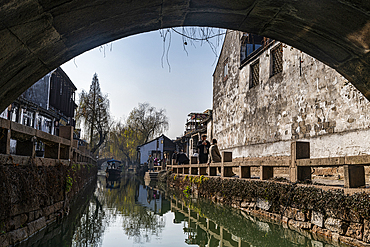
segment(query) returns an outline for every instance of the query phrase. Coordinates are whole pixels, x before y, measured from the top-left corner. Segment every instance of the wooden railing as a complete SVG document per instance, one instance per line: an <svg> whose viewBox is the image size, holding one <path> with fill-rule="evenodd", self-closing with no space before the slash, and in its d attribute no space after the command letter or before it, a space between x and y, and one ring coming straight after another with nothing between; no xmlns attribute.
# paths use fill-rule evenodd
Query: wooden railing
<svg viewBox="0 0 370 247"><path fill-rule="evenodd" d="M240 161L233 161L231 152L222 152L222 162L218 163L204 164L198 164L196 158L191 158L190 164L181 165L173 164L167 168L172 169L174 173L185 175L201 175L212 176L229 177L236 176L240 178L251 178L251 167L260 167L260 174L259 179L266 180L274 177L274 168L284 167L289 168L289 178L291 182L308 180L312 180L312 168L319 167L323 167L344 166L344 187L349 188L356 188L365 186L365 171L364 166L370 165L370 155L348 156L340 157L318 158L310 159L310 146L309 142L291 142L291 156L262 157L254 158L244 158Z"/></svg>
<svg viewBox="0 0 370 247"><path fill-rule="evenodd" d="M31 157L39 160L44 159L43 163L53 160L59 160L64 162L62 163L73 162L83 162L92 164L96 164L96 161L85 147L78 147L78 141L73 139L73 127L69 126L59 126L59 136L52 135L43 131L4 119L0 118L0 161L4 164L10 160L8 159L17 160L13 163L21 164L27 162L27 158ZM44 149L43 158L39 157L36 157L36 151L35 146L38 141L41 141L44 145ZM11 155L10 151L11 147L10 143L12 138L17 141L15 154Z"/></svg>

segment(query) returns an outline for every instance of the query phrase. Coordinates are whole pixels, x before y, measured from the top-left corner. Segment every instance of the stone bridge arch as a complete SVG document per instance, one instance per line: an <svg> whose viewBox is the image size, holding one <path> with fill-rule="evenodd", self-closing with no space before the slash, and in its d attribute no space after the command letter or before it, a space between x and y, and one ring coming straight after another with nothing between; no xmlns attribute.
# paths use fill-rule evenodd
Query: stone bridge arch
<svg viewBox="0 0 370 247"><path fill-rule="evenodd" d="M202 26L226 28L255 33L282 41L303 51L331 66L343 75L361 91L370 100L370 59L369 55L370 37L370 2L358 0L313 0L307 1L285 0L163 0L10 0L4 0L0 9L0 112L31 85L51 70L78 55L102 44L132 35L168 27L185 26Z"/></svg>

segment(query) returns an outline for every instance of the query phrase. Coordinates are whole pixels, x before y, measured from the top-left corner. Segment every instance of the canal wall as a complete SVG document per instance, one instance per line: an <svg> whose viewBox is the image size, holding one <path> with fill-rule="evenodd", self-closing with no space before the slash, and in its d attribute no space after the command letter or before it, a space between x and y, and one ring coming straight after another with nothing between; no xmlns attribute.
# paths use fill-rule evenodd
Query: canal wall
<svg viewBox="0 0 370 247"><path fill-rule="evenodd" d="M29 162L16 163L12 162L0 162L0 222L0 247L12 245L26 239L50 224L60 219L64 216L69 213L71 202L77 193L90 183L96 179L97 169L96 165L85 163L80 163L64 162L56 160L47 163L47 159L43 159L44 164L36 163L31 158L27 158Z"/></svg>
<svg viewBox="0 0 370 247"><path fill-rule="evenodd" d="M321 186L317 186L274 181L265 181L248 179L212 178L201 176L189 176L169 175L167 178L167 184L174 189L181 191L186 195L193 194L208 198L216 202L227 204L239 209L248 214L265 218L271 221L283 224L288 227L305 235L309 233L316 238L322 240L338 245L342 243L352 246L370 246L370 194L366 193L364 189L344 189L336 187Z"/></svg>

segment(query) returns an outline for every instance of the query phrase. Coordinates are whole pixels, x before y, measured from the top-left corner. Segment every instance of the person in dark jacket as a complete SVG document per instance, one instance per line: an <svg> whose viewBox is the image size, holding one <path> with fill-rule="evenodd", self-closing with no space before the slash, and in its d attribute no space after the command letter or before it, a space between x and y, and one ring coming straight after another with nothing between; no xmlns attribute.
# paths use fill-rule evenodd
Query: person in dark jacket
<svg viewBox="0 0 370 247"><path fill-rule="evenodd" d="M189 164L189 159L185 153L181 150L179 154L177 156L177 162L179 165L184 164Z"/></svg>
<svg viewBox="0 0 370 247"><path fill-rule="evenodd" d="M177 158L178 154L177 150L174 150L174 153L172 155L172 163L173 165L177 163Z"/></svg>
<svg viewBox="0 0 370 247"><path fill-rule="evenodd" d="M210 145L209 141L205 140L207 139L207 135L205 134L202 135L202 140L198 142L197 148L198 148L199 159L199 163L202 164L203 164L207 163L208 159Z"/></svg>

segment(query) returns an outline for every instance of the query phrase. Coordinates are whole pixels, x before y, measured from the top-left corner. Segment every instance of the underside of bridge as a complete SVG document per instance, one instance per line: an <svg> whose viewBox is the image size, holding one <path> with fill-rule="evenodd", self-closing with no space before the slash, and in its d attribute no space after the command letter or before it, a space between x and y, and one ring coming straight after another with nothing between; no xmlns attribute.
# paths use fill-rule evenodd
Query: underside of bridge
<svg viewBox="0 0 370 247"><path fill-rule="evenodd" d="M76 56L100 45L131 35L169 27L184 26L203 26L224 28L250 32L276 39L300 49L334 68L343 75L361 91L370 100L370 47L370 1L354 0L312 0L308 1L284 0L161 0L4 0L0 8L0 112L25 90L48 72Z"/></svg>

